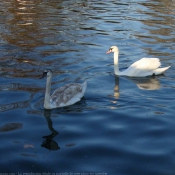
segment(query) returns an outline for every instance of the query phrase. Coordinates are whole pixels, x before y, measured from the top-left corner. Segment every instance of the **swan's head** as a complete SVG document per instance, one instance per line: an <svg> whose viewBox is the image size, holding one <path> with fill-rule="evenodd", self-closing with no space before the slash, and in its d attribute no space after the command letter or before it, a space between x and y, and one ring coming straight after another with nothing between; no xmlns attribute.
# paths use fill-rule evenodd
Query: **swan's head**
<svg viewBox="0 0 175 175"><path fill-rule="evenodd" d="M108 54L112 52L119 52L119 50L117 46L111 46L107 52L105 53Z"/></svg>
<svg viewBox="0 0 175 175"><path fill-rule="evenodd" d="M45 69L41 78L40 76L40 79L46 77L47 76L48 77L52 77L52 71L50 69L46 69L46 71Z"/></svg>

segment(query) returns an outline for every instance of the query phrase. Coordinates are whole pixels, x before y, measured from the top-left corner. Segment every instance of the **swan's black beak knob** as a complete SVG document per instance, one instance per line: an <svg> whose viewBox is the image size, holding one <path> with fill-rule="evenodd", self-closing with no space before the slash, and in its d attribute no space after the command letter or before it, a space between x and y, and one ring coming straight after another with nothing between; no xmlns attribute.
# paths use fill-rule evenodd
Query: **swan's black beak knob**
<svg viewBox="0 0 175 175"><path fill-rule="evenodd" d="M111 48L105 53L108 54L112 52L112 48Z"/></svg>

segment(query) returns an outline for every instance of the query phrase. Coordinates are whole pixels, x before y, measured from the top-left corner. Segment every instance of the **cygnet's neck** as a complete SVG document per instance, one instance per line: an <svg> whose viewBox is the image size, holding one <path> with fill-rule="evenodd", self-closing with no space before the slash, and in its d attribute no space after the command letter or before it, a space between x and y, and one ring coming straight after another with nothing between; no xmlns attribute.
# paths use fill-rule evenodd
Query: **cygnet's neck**
<svg viewBox="0 0 175 175"><path fill-rule="evenodd" d="M120 73L118 63L119 52L114 52L114 73L115 75L119 75Z"/></svg>
<svg viewBox="0 0 175 175"><path fill-rule="evenodd" d="M44 103L44 107L45 109L49 109L50 107L50 95L51 85L51 81L52 77L50 75L48 78L47 76L46 87L45 96Z"/></svg>

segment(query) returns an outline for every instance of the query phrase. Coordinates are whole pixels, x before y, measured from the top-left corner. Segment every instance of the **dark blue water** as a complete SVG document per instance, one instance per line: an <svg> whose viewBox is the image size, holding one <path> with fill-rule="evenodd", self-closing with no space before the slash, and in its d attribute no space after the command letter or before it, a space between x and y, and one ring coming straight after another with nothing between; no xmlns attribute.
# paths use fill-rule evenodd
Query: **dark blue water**
<svg viewBox="0 0 175 175"><path fill-rule="evenodd" d="M103 2L94 0L86 1L74 0L70 1L24 0L9 0L0 2L0 78L0 156L0 173L9 173L4 175L121 175L175 175L175 74L175 0L135 0L131 1L127 0L114 1L110 0ZM70 82L82 82L87 80L88 85L84 98L73 106L51 110L44 110L43 103L46 79L38 79L46 68L52 69L54 73L52 84L52 89ZM117 45L120 50L120 69L123 70L135 61L143 57L159 57L163 66L172 66L163 76L144 78L115 77L113 73L113 56L105 54L111 45Z"/></svg>

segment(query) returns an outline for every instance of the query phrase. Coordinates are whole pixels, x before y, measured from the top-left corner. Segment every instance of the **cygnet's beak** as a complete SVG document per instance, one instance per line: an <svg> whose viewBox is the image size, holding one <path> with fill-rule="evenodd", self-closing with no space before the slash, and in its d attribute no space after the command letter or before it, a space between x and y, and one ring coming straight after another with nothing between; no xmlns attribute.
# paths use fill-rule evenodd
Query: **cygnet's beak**
<svg viewBox="0 0 175 175"><path fill-rule="evenodd" d="M47 72L43 72L43 75L38 79L41 79L47 76Z"/></svg>

